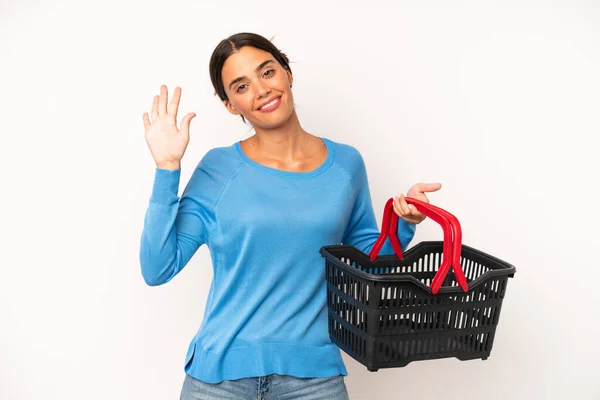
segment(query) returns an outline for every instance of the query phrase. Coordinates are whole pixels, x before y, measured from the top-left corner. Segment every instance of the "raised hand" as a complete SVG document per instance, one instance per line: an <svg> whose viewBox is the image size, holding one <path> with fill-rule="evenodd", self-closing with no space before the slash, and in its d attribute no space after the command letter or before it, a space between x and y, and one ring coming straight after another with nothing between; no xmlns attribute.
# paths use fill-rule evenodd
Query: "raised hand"
<svg viewBox="0 0 600 400"><path fill-rule="evenodd" d="M180 168L180 163L189 142L189 128L191 119L197 115L193 112L185 115L181 121L180 129L177 128L177 116L178 108L181 96L181 88L177 87L175 89L170 103L167 108L168 96L168 90L165 85L161 85L160 91L160 95L156 95L153 100L150 119L148 113L144 112L143 119L145 130L145 138L158 168L174 170Z"/></svg>
<svg viewBox="0 0 600 400"><path fill-rule="evenodd" d="M397 215L406 221L410 223L418 224L424 220L426 216L418 211L414 206L407 203L402 193L398 196L395 196L393 204L394 210ZM407 197L411 197L429 204L429 200L425 194L427 192L435 192L441 188L441 183L432 183L428 184L422 183L418 183L411 187L407 193Z"/></svg>

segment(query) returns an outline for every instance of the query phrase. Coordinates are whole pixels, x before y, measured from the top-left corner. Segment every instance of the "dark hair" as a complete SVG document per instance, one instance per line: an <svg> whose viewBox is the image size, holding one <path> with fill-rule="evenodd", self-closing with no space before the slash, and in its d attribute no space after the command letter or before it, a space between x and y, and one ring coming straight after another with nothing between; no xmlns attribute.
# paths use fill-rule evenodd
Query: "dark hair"
<svg viewBox="0 0 600 400"><path fill-rule="evenodd" d="M214 50L209 63L209 71L212 83L215 90L215 95L218 95L221 101L229 100L226 94L222 78L222 68L227 59L233 54L239 51L242 47L247 46L253 47L268 52L279 62L282 67L292 73L288 57L273 45L271 41L260 35L253 33L244 32L233 35L221 41ZM245 121L244 117L241 118Z"/></svg>

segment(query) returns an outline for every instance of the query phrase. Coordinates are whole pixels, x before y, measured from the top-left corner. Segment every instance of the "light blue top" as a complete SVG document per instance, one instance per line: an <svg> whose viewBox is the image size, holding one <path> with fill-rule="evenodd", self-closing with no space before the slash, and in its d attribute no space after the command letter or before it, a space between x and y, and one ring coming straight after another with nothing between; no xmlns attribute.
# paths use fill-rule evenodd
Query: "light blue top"
<svg viewBox="0 0 600 400"><path fill-rule="evenodd" d="M290 375L298 377L328 377L347 373L339 348L331 342L328 333L326 297L325 262L318 250L323 246L342 243L353 245L367 254L377 238L379 232L371 200L364 161L357 148L322 138L328 149L327 159L316 169L309 172L282 171L261 165L245 155L239 143L210 150L199 163L179 199L180 170L156 169L153 190L145 217L140 250L140 260L143 277L148 285L160 285L169 281L181 271L202 244L206 244L210 251L214 273L201 326L191 342L185 359L185 371L195 378L210 383L271 374ZM398 234L403 249L407 248L415 233L415 225L399 219ZM393 254L389 239L379 254ZM397 188L389 188L390 193L395 193Z"/></svg>

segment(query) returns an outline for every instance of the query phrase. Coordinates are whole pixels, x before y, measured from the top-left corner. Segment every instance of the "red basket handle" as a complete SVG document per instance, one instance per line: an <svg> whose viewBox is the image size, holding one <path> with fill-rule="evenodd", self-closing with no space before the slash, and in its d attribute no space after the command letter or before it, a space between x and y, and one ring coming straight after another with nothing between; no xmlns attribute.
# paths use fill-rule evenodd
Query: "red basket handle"
<svg viewBox="0 0 600 400"><path fill-rule="evenodd" d="M415 205L420 213L424 209L430 208L435 210L446 218L451 224L453 232L453 236L451 260L451 264L442 264L433 279L431 284L432 290L434 294L438 292L451 266L454 272L458 284L460 285L464 292L468 292L468 284L461 266L460 260L462 248L462 230L458 219L451 213L443 209L430 204L422 202L416 199L406 197L407 203Z"/></svg>
<svg viewBox="0 0 600 400"><path fill-rule="evenodd" d="M407 203L412 204L416 207L418 211L434 220L441 225L444 233L443 250L443 258L442 263L431 283L432 291L435 295L438 292L450 268L453 267L457 281L464 291L468 291L468 285L460 264L460 255L462 247L462 234L460 225L456 217L448 212L440 208L413 198L405 197ZM385 208L381 233L371 250L370 255L371 261L375 261L388 236L393 249L399 259L403 259L403 253L397 235L397 230L398 216L393 210L393 197L387 201Z"/></svg>
<svg viewBox="0 0 600 400"><path fill-rule="evenodd" d="M403 259L403 253L397 235L397 229L398 217L393 208L393 198L390 198L385 205L381 232L378 238L372 248L369 255L371 261L375 261L388 236L394 252L399 259ZM451 264L452 256L453 230L449 220L441 213L437 209L433 207L422 206L421 204L415 204L418 210L441 225L444 233L444 246L443 251L444 255L440 269L448 270ZM414 200L410 198L406 198L407 200ZM418 203L427 204L420 202Z"/></svg>

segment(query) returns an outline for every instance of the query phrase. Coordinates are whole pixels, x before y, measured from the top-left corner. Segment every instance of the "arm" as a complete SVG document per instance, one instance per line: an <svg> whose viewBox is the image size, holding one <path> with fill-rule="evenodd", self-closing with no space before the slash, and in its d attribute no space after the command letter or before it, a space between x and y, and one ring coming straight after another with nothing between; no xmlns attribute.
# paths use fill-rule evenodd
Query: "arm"
<svg viewBox="0 0 600 400"><path fill-rule="evenodd" d="M168 282L183 269L201 245L207 242L210 225L212 218L212 208L210 202L204 197L197 194L196 187L202 187L203 173L199 166L194 172L180 199L177 194L180 178L180 169L172 170L157 168L155 172L155 178L151 198L145 215L139 255L143 278L148 285L155 286Z"/></svg>
<svg viewBox="0 0 600 400"><path fill-rule="evenodd" d="M360 154L358 155L356 172L353 176L354 190L356 194L353 208L342 242L351 245L368 254L380 234L374 212L369 187L364 161ZM416 229L416 225L399 218L398 223L397 234L403 251L405 251L413 238ZM394 254L389 239L387 239L380 253L381 254Z"/></svg>

